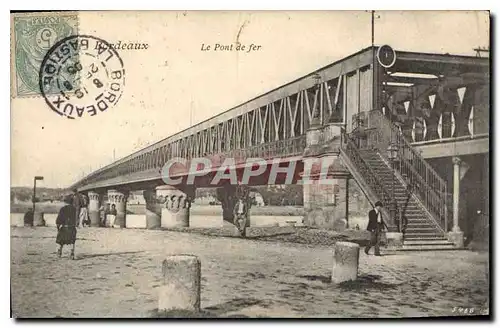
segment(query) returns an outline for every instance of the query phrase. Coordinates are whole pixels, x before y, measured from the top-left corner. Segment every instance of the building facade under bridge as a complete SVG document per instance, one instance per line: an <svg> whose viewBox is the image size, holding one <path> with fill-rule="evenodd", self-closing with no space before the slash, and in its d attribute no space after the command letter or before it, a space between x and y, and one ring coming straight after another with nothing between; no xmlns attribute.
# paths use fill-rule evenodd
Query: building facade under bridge
<svg viewBox="0 0 500 328"><path fill-rule="evenodd" d="M267 165L260 175L236 185L221 181L214 185L209 183L228 157L235 159L234 166L240 180L248 158L258 157L268 162L279 157L282 165L294 167L293 179L289 180L279 173L274 183L297 183L306 177L315 182L303 186L305 224L330 228L348 224L348 181L355 181L370 202L382 201L392 238L398 245L440 245L460 248L470 240L488 238L489 220L489 170L490 58L396 51L387 46L367 48L233 108L160 141L90 174L72 186L90 195L92 222L96 225L96 210L104 194L117 205L120 226L126 227L125 205L128 193L133 190L143 190L147 204L147 227L189 225L189 207L197 188L217 187L224 219L237 225L243 233L251 221L248 209L250 187L267 184L272 164ZM162 176L165 164L172 158L181 158L186 161L184 168L171 173L182 182L176 186L166 185ZM210 159L211 167L189 184L189 163L198 158ZM327 160L330 164L325 172L311 164L318 159ZM158 201L157 189L167 196Z"/></svg>

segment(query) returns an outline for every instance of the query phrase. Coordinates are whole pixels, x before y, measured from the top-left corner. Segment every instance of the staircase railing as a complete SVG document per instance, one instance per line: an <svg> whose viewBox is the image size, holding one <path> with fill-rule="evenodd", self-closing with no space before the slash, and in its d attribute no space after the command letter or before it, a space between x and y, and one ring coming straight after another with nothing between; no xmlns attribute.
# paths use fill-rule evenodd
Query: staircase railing
<svg viewBox="0 0 500 328"><path fill-rule="evenodd" d="M366 144L371 147L378 148L380 153L384 158L388 157L386 153L389 146L396 146L391 149L397 152L394 163L394 167L408 183L441 227L446 233L448 225L448 215L447 184L425 159L414 149L398 127L387 119L382 112L376 110L368 112L368 128L366 132Z"/></svg>
<svg viewBox="0 0 500 328"><path fill-rule="evenodd" d="M355 142L351 139L352 137L346 133L344 129L342 129L342 141L341 146L344 152L353 164L354 164L366 183L378 197L382 200L383 204L392 204L393 200L389 193L385 189L383 183L371 168L362 157ZM385 222L392 225L393 222Z"/></svg>

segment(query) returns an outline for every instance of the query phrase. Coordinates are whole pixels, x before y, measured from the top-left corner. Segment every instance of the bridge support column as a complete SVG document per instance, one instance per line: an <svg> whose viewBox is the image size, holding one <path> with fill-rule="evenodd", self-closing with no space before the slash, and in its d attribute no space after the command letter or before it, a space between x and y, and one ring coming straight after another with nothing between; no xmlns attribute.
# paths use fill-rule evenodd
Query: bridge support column
<svg viewBox="0 0 500 328"><path fill-rule="evenodd" d="M339 231L346 229L348 220L347 205L347 180L350 176L349 172L344 166L340 157L340 126L332 124L328 124L325 126L316 126L309 129L306 136L307 140L307 144L304 154L304 170L302 177L305 215L304 225L332 229Z"/></svg>
<svg viewBox="0 0 500 328"><path fill-rule="evenodd" d="M217 191L217 198L221 203L223 214L222 212L223 220L229 222L233 224L234 218L233 210L237 200L235 196L236 186L228 185L221 188L217 188L216 193Z"/></svg>
<svg viewBox="0 0 500 328"><path fill-rule="evenodd" d="M121 228L126 228L126 203L128 196L128 192L124 192L116 190L108 190L108 198L110 203L115 205L117 213L114 223L114 226L118 226Z"/></svg>
<svg viewBox="0 0 500 328"><path fill-rule="evenodd" d="M99 193L91 191L88 192L88 197L89 201L88 208L90 221L90 225L93 227L99 227L100 219L100 214L99 212L101 196Z"/></svg>
<svg viewBox="0 0 500 328"><path fill-rule="evenodd" d="M347 196L345 178L333 175L326 176L310 176L311 181L303 185L305 215L304 224L308 226L319 227L341 231L348 228L348 217L346 202L348 201Z"/></svg>
<svg viewBox="0 0 500 328"><path fill-rule="evenodd" d="M461 171L460 173L461 165L461 160L457 157L453 157L453 219L453 224L452 231L448 232L448 240L454 243L457 248L464 248L464 234L461 230L459 226L459 209L460 189Z"/></svg>
<svg viewBox="0 0 500 328"><path fill-rule="evenodd" d="M221 203L223 210L223 220L235 225L238 229L241 236L246 236L246 228L250 227L251 220L250 219L250 210L253 199L250 195L250 189L246 186L241 186L228 185L217 189L217 198Z"/></svg>
<svg viewBox="0 0 500 328"><path fill-rule="evenodd" d="M165 197L165 207L161 209L161 227L169 228L180 227L189 227L189 221L190 209L192 197L191 197L182 191L172 186L163 186L157 188L157 193Z"/></svg>
<svg viewBox="0 0 500 328"><path fill-rule="evenodd" d="M161 227L161 206L158 202L156 189L148 189L143 191L143 195L146 202L146 229L155 229Z"/></svg>

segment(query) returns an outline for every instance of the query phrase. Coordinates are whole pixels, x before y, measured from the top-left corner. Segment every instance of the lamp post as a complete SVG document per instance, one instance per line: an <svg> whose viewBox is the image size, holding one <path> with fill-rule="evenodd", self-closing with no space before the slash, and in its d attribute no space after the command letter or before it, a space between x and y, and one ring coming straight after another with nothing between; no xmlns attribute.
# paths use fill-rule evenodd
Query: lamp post
<svg viewBox="0 0 500 328"><path fill-rule="evenodd" d="M34 179L33 196L32 203L33 201L33 217L35 214L35 210L36 194L36 181L38 180L42 180L44 179L43 176L35 176Z"/></svg>
<svg viewBox="0 0 500 328"><path fill-rule="evenodd" d="M387 155L389 159L390 163L391 173L391 195L390 214L394 223L396 223L399 232L399 224L396 222L397 204L395 197L395 190L394 185L395 181L394 166L394 162L397 158L398 151L398 147L392 142L392 131L391 134L391 140L390 144L387 149Z"/></svg>

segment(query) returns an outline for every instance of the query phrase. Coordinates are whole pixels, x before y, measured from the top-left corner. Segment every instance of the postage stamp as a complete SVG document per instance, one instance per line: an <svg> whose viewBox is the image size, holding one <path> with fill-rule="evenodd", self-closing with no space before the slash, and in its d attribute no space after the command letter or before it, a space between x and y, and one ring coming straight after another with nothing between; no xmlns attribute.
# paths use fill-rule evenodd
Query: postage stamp
<svg viewBox="0 0 500 328"><path fill-rule="evenodd" d="M93 36L85 35L73 35L62 39L53 45L46 54L40 66L39 77L39 89L49 107L58 114L69 119L79 118L83 116L94 116L115 106L121 98L125 81L125 72L122 60L117 51L104 40Z"/></svg>
<svg viewBox="0 0 500 328"><path fill-rule="evenodd" d="M44 57L49 49L57 42L68 36L78 34L78 14L74 12L41 12L39 13L17 13L12 15L11 22L11 39L12 83L12 97L21 97L40 96L39 81L38 81L40 66Z"/></svg>

